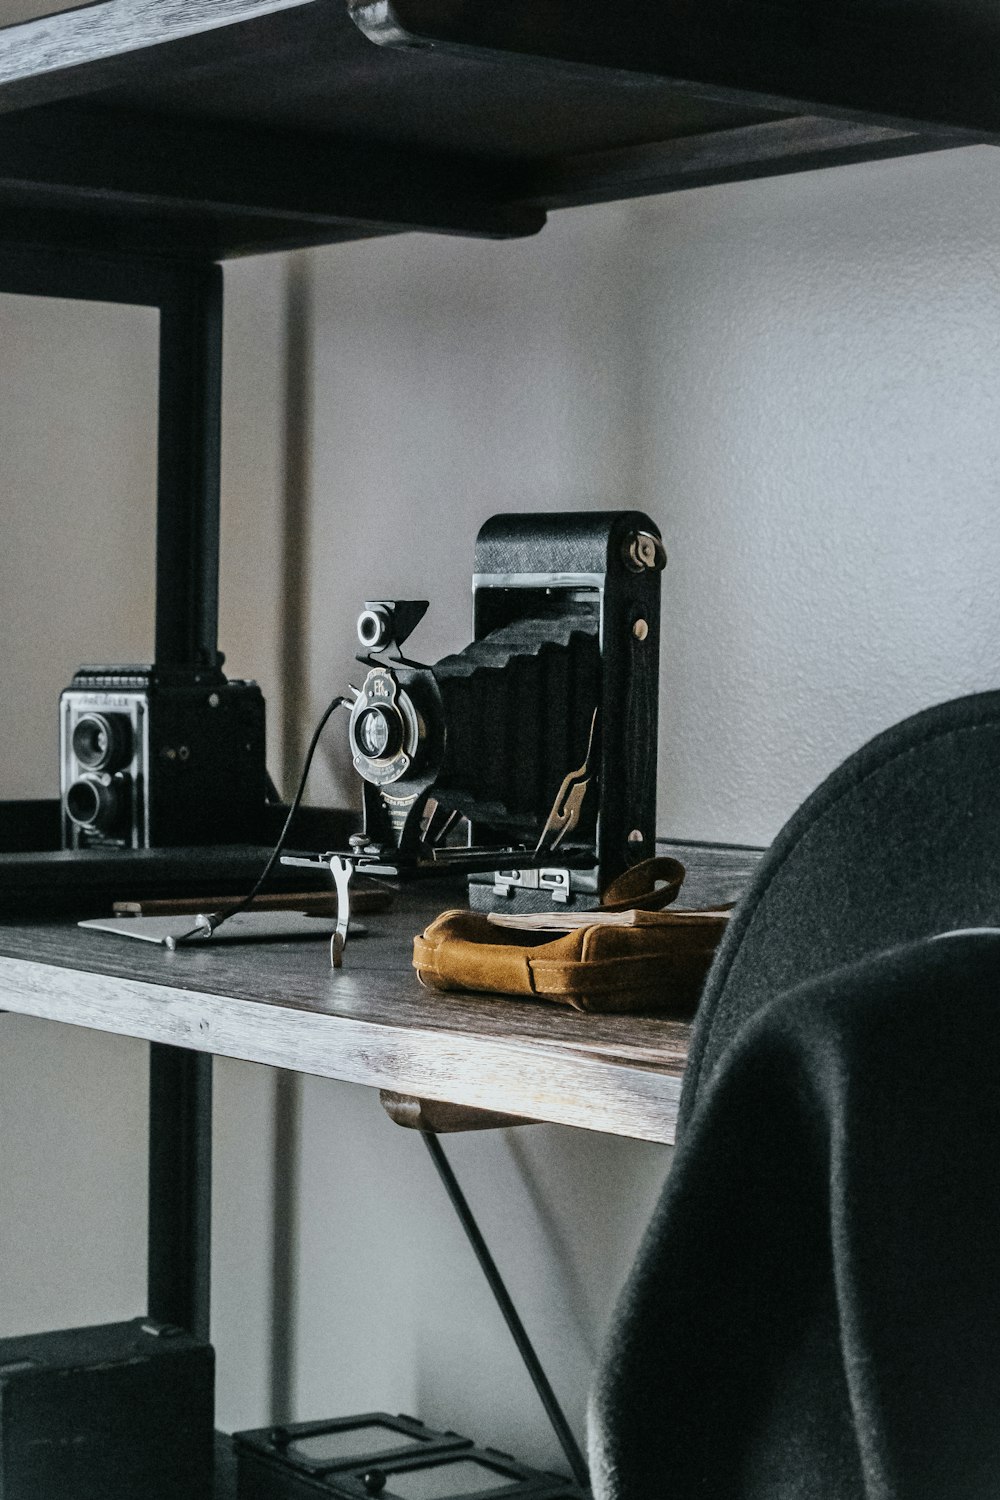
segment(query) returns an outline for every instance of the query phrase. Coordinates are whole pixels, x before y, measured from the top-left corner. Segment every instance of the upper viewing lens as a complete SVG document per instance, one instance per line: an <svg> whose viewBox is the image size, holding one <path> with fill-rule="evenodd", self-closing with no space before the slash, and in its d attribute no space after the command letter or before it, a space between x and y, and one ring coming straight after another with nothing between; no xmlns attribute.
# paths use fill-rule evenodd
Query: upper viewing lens
<svg viewBox="0 0 1000 1500"><path fill-rule="evenodd" d="M104 715L98 714L89 714L81 717L73 728L72 745L74 756L85 767L92 770L111 770L118 769L127 764L131 757L131 726L127 715L121 714Z"/></svg>

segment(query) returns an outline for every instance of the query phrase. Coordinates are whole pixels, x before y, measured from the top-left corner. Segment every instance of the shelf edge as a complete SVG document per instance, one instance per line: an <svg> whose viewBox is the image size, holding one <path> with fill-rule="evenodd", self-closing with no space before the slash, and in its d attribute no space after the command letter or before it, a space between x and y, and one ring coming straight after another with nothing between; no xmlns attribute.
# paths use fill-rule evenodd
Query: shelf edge
<svg viewBox="0 0 1000 1500"><path fill-rule="evenodd" d="M16 1013L393 1091L607 1133L664 1143L673 1143L684 1057L664 1058L662 1067L613 1060L607 1046L531 1040L485 1038L451 1031L393 1026L342 1015L252 1001L0 956L0 1007ZM253 1044L247 1041L247 1007L255 1006Z"/></svg>

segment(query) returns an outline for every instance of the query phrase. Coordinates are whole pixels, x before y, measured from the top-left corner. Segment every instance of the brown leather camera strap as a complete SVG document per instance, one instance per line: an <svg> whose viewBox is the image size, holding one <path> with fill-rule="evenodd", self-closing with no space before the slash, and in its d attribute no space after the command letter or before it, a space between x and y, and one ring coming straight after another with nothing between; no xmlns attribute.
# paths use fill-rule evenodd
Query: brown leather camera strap
<svg viewBox="0 0 1000 1500"><path fill-rule="evenodd" d="M670 905L678 895L685 877L685 867L673 858L663 856L648 859L626 871L607 887L601 899L600 910L613 912L637 909L655 911Z"/></svg>

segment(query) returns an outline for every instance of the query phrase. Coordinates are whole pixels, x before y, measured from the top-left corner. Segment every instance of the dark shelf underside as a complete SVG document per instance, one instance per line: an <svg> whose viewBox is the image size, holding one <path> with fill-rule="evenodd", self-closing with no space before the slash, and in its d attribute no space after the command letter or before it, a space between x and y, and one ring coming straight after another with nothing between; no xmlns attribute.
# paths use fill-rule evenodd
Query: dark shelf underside
<svg viewBox="0 0 1000 1500"><path fill-rule="evenodd" d="M210 7L135 0L101 0L86 8L0 31L0 238L219 257L411 230L505 237L535 233L548 209L946 147L973 139L967 119L989 113L974 89L952 110L923 71L907 92L890 77L881 101L868 67L844 76L843 57L827 47L829 75L803 62L787 21L774 13L764 27L788 42L768 66L757 48L735 46L740 28L685 21L684 46L670 32L659 4L506 0L408 0L392 8L356 5L357 24L345 0L315 0L276 9L273 0L218 0ZM967 58L944 57L953 74ZM913 123L919 105L934 123Z"/></svg>

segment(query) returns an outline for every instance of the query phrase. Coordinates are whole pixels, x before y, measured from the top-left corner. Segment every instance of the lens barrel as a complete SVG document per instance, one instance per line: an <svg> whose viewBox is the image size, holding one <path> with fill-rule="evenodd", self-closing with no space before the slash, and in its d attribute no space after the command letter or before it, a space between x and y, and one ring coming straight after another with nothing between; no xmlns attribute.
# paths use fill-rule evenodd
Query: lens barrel
<svg viewBox="0 0 1000 1500"><path fill-rule="evenodd" d="M67 790L65 798L66 815L80 828L108 833L113 831L120 821L124 807L121 782L106 781L95 775L86 775L73 782Z"/></svg>
<svg viewBox="0 0 1000 1500"><path fill-rule="evenodd" d="M402 746L404 734L403 723L397 710L374 706L365 711L358 720L354 731L358 749L363 755L374 760L388 759L394 756Z"/></svg>
<svg viewBox="0 0 1000 1500"><path fill-rule="evenodd" d="M113 772L128 765L132 757L133 738L131 721L127 714L115 713L89 713L83 715L76 721L72 733L72 749L77 762L87 770Z"/></svg>
<svg viewBox="0 0 1000 1500"><path fill-rule="evenodd" d="M392 622L390 613L384 608L379 606L372 606L364 610L359 617L357 624L357 634L360 644L368 650L379 650L389 641L392 631Z"/></svg>

